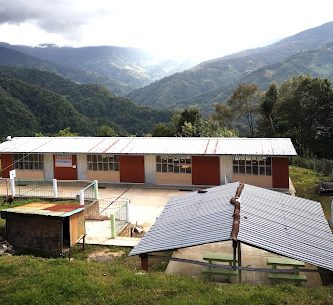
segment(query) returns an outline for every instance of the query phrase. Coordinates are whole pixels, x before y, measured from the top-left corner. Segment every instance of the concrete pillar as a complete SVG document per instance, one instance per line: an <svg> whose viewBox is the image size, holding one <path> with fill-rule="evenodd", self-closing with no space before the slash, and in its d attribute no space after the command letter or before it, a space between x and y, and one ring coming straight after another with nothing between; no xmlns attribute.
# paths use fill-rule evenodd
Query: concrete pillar
<svg viewBox="0 0 333 305"><path fill-rule="evenodd" d="M155 183L156 164L156 159L155 155L144 155L144 165L145 179L145 183L147 184L154 185Z"/></svg>

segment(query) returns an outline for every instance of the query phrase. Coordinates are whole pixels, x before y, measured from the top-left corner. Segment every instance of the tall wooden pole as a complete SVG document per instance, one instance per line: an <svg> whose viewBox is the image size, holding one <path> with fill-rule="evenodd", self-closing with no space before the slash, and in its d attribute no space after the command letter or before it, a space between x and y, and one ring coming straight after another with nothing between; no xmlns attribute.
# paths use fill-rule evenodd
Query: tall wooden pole
<svg viewBox="0 0 333 305"><path fill-rule="evenodd" d="M237 241L237 247L238 251L237 255L238 263L238 267L241 267L242 262L241 247L241 242L239 241ZM238 270L238 273L239 283L242 283L242 270Z"/></svg>

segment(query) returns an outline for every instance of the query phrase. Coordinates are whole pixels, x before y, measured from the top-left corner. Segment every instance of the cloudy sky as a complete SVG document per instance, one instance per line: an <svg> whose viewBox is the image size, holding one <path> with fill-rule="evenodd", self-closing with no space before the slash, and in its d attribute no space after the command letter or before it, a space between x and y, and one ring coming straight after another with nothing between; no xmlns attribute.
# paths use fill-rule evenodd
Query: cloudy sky
<svg viewBox="0 0 333 305"><path fill-rule="evenodd" d="M213 58L249 48L264 46L301 31L333 20L333 0L282 0L278 1L266 0L85 0L0 0L0 41L16 44L35 45L43 43L54 43L60 45L80 46L95 45L107 45L126 46L143 48L154 53L158 56L198 59L199 60Z"/></svg>

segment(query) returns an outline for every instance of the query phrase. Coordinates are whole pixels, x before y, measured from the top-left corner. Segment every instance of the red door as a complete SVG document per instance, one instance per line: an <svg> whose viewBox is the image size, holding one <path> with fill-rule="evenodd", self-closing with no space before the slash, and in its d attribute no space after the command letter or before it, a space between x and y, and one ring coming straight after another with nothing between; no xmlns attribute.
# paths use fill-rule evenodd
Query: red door
<svg viewBox="0 0 333 305"><path fill-rule="evenodd" d="M272 183L274 188L289 188L289 159L284 157L273 157L272 160Z"/></svg>
<svg viewBox="0 0 333 305"><path fill-rule="evenodd" d="M76 155L63 155L59 154L61 155L55 155L53 156L54 160L54 178L60 180L77 180L77 160Z"/></svg>
<svg viewBox="0 0 333 305"><path fill-rule="evenodd" d="M194 156L192 158L192 185L220 185L220 174L219 157Z"/></svg>
<svg viewBox="0 0 333 305"><path fill-rule="evenodd" d="M1 157L1 170L0 177L7 178L9 178L9 173L13 168L13 156L10 154L2 154Z"/></svg>
<svg viewBox="0 0 333 305"><path fill-rule="evenodd" d="M143 183L145 182L144 171L144 156L139 156L121 155L119 159L120 165L120 182L137 183Z"/></svg>

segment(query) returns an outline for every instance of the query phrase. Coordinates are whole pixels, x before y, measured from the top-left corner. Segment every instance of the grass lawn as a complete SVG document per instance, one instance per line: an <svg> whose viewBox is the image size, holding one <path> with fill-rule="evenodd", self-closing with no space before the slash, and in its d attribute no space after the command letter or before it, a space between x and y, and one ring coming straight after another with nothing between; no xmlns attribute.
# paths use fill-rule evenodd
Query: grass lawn
<svg viewBox="0 0 333 305"><path fill-rule="evenodd" d="M149 304L208 304L248 305L257 304L284 305L288 304L309 305L326 305L333 304L333 289L328 287L312 289L285 285L270 286L246 285L231 285L227 284L219 286L207 281L177 276L167 275L162 272L141 273L137 268L140 260L136 257L127 257L128 250L121 256L115 257L113 261L87 261L86 256L91 252L96 251L96 247L88 247L84 254L79 253L78 249L74 255L74 260L62 259L47 259L28 256L10 256L0 257L0 294L1 304L81 304L138 304L142 305ZM120 248L107 248L111 251L117 252Z"/></svg>
<svg viewBox="0 0 333 305"><path fill-rule="evenodd" d="M322 205L326 218L330 218L330 205L332 201L332 196L319 195L316 191L317 182L325 180L329 181L329 177L326 177L312 170L293 166L290 166L290 177L294 186L296 190L296 196L301 197L320 202Z"/></svg>

